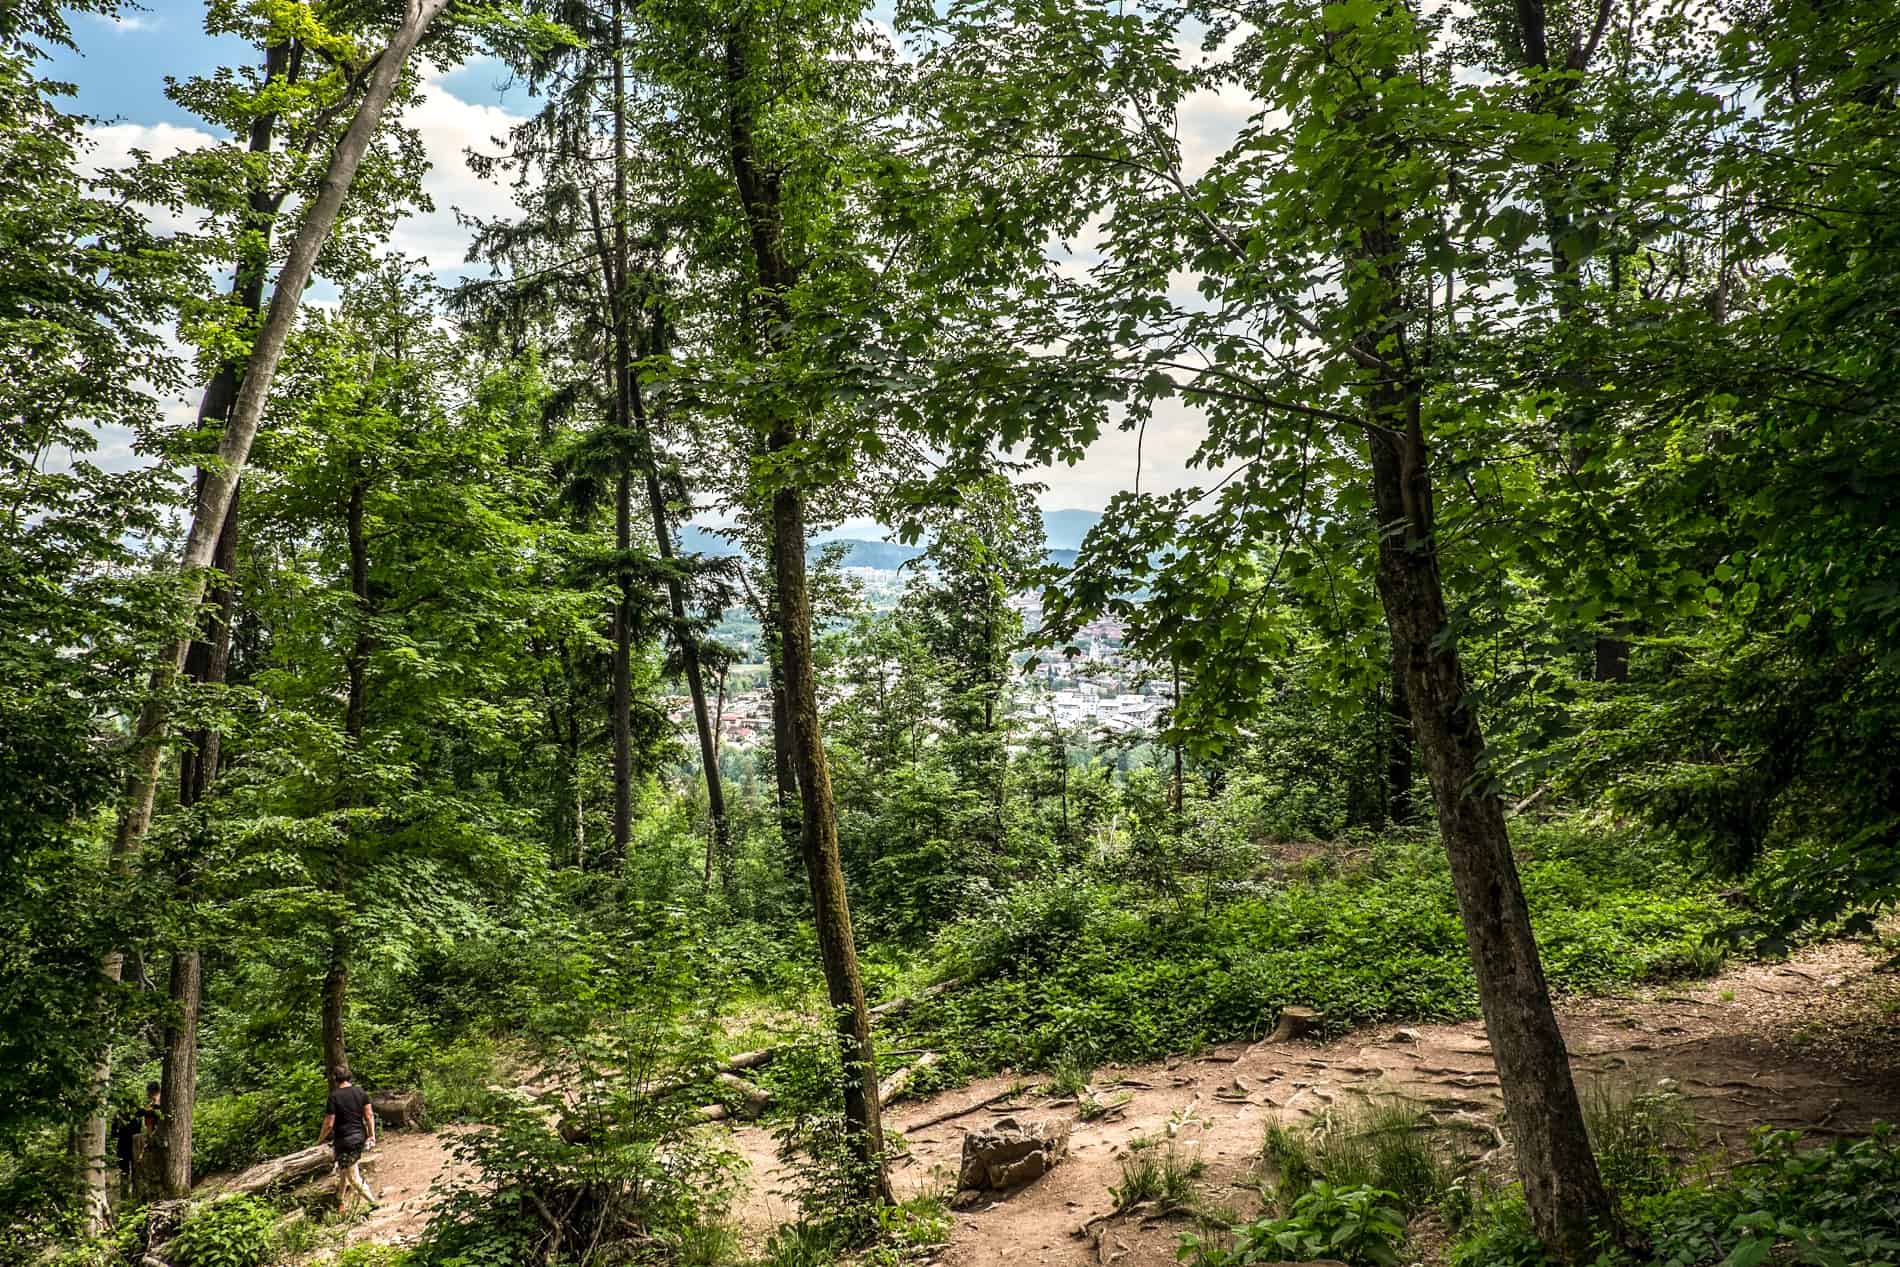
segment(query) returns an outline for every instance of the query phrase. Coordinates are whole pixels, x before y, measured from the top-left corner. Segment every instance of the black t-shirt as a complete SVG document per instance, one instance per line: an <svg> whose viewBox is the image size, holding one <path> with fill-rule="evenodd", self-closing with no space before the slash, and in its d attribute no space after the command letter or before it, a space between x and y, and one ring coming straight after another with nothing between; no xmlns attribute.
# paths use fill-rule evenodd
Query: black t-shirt
<svg viewBox="0 0 1900 1267"><path fill-rule="evenodd" d="M346 1085L331 1090L325 1115L334 1115L333 1137L337 1145L359 1146L366 1141L367 1135L363 1112L370 1098L355 1085Z"/></svg>

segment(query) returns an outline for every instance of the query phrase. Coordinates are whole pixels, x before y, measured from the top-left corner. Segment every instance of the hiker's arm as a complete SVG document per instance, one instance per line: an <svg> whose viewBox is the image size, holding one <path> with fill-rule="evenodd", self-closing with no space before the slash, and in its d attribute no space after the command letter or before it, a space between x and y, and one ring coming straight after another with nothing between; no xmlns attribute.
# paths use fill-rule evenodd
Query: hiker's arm
<svg viewBox="0 0 1900 1267"><path fill-rule="evenodd" d="M335 1124L335 1113L328 1113L324 1118L317 1143L319 1146L329 1139Z"/></svg>
<svg viewBox="0 0 1900 1267"><path fill-rule="evenodd" d="M373 1108L366 1100L363 1110L364 1121L368 1143L372 1146L376 1143L376 1127Z"/></svg>

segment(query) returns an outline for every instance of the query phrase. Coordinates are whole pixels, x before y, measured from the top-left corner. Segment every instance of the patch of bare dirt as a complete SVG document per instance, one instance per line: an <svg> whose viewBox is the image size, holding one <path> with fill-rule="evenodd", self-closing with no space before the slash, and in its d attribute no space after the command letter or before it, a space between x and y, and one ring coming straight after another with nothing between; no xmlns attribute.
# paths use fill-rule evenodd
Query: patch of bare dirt
<svg viewBox="0 0 1900 1267"><path fill-rule="evenodd" d="M892 1176L901 1196L946 1189L956 1171L963 1134L1007 1115L1062 1115L1075 1119L1069 1158L1041 1180L959 1215L943 1260L947 1267L1041 1264L1051 1267L1156 1267L1173 1263L1183 1220L1113 1215L1109 1188L1122 1180L1121 1162L1136 1139L1174 1138L1176 1150L1202 1160L1210 1199L1248 1214L1259 1206L1257 1161L1268 1123L1309 1119L1334 1104L1360 1097L1400 1097L1492 1136L1501 1108L1496 1072L1481 1022L1452 1025L1374 1026L1323 1044L1230 1044L1193 1058L1097 1071L1093 1091L1098 1102L1126 1101L1115 1115L1082 1122L1075 1101L1057 1101L1026 1090L1014 1098L996 1099L1022 1079L1006 1073L886 1114L908 1151ZM1710 1145L1733 1147L1756 1123L1799 1127L1815 1135L1862 1132L1875 1120L1900 1118L1900 979L1873 971L1882 960L1860 943L1837 943L1804 949L1785 963L1740 965L1711 980L1569 1003L1559 1013L1579 1083L1640 1091L1669 1078L1692 1108ZM767 1131L742 1127L733 1139L753 1167L738 1214L752 1244L795 1214Z"/></svg>

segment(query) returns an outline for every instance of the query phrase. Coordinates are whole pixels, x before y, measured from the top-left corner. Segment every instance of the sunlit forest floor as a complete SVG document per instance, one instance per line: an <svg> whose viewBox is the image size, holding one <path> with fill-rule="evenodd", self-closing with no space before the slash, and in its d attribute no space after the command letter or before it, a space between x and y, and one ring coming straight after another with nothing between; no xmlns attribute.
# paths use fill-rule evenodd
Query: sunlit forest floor
<svg viewBox="0 0 1900 1267"><path fill-rule="evenodd" d="M1482 1023L1367 1026L1328 1042L1234 1043L1160 1062L1101 1067L1079 1093L1060 1093L1036 1079L1006 1072L894 1109L886 1119L903 1149L892 1176L901 1197L950 1192L964 1133L1005 1117L1058 1117L1072 1122L1071 1155L1049 1175L1014 1193L959 1212L941 1261L953 1267L1011 1263L1137 1267L1175 1262L1180 1238L1207 1219L1254 1215L1261 1207L1263 1186L1275 1177L1262 1145L1271 1126L1319 1131L1364 1100L1404 1104L1430 1117L1453 1161L1504 1178L1512 1167L1497 1126L1502 1106ZM1900 1119L1900 977L1877 971L1885 957L1862 943L1836 942L1801 949L1786 961L1739 964L1716 977L1564 1002L1560 1013L1580 1086L1593 1109L1659 1095L1677 1106L1701 1165L1717 1166L1744 1148L1749 1130L1762 1125L1797 1128L1816 1139L1863 1133L1874 1121ZM406 1243L424 1228L443 1184L457 1173L446 1133L389 1135L369 1169L384 1206L348 1232L348 1242ZM747 1247L757 1253L773 1228L795 1217L769 1130L748 1125L732 1132L750 1167L736 1212ZM1130 1156L1155 1149L1196 1185L1189 1208L1149 1198L1117 1207ZM1430 1256L1446 1237L1429 1215L1413 1230L1412 1253Z"/></svg>

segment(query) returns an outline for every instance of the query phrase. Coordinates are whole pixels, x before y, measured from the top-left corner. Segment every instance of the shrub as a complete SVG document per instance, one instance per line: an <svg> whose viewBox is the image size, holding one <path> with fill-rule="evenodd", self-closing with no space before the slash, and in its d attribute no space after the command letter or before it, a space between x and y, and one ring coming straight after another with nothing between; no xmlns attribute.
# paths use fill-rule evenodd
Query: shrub
<svg viewBox="0 0 1900 1267"><path fill-rule="evenodd" d="M1799 1132L1761 1129L1751 1138L1752 1157L1715 1178L1656 1193L1629 1204L1628 1222L1654 1248L1646 1261L1665 1267L1754 1267L1766 1263L1822 1267L1900 1267L1900 1144L1892 1127L1882 1124L1867 1138L1815 1148L1803 1147ZM1519 1194L1513 1191L1480 1205L1467 1235L1448 1253L1449 1267L1548 1267ZM1636 1261L1619 1250L1605 1249L1597 1267L1623 1267Z"/></svg>
<svg viewBox="0 0 1900 1267"><path fill-rule="evenodd" d="M893 1043L942 1052L946 1077L967 1077L1007 1067L1045 1067L1081 1049L1096 1061L1140 1061L1214 1042L1253 1036L1287 1005L1315 1007L1336 1027L1390 1019L1455 1020L1478 1014L1477 994L1442 848L1428 841L1375 841L1364 863L1330 877L1265 889L1202 912L1133 887L1027 882L996 900L987 913L945 929L935 948L937 969L968 984L918 1003L892 1023ZM1704 939L1732 917L1711 886L1689 875L1663 848L1634 833L1603 833L1570 826L1520 831L1530 854L1522 870L1550 981L1559 990L1594 991L1648 977L1673 956L1698 973L1712 966Z"/></svg>
<svg viewBox="0 0 1900 1267"><path fill-rule="evenodd" d="M1122 1181L1111 1187L1109 1194L1117 1210L1126 1210L1144 1202L1154 1202L1161 1214L1185 1212L1196 1208L1199 1198L1198 1181L1205 1172L1205 1163L1199 1156L1183 1155L1173 1139L1161 1144L1136 1140L1128 1156L1121 1161Z"/></svg>
<svg viewBox="0 0 1900 1267"><path fill-rule="evenodd" d="M656 990L646 1006L622 1010L597 1035L575 1040L567 1059L552 1070L572 1101L553 1093L533 1103L520 1096L496 1097L490 1125L459 1137L453 1149L471 1175L452 1189L415 1252L415 1262L436 1267L501 1267L553 1258L593 1244L601 1254L631 1254L637 1247L661 1245L680 1251L717 1223L731 1194L738 1159L699 1131L696 1096L680 1068L704 1050L705 1035L678 1026L665 1005L672 999Z"/></svg>
<svg viewBox="0 0 1900 1267"><path fill-rule="evenodd" d="M1262 1220L1237 1228L1228 1247L1211 1246L1192 1236L1182 1238L1182 1257L1191 1257L1198 1267L1239 1267L1243 1265L1337 1257L1367 1267L1397 1267L1398 1249L1406 1237L1406 1219L1398 1208L1398 1194L1363 1186L1342 1188L1316 1180L1285 1217Z"/></svg>
<svg viewBox="0 0 1900 1267"><path fill-rule="evenodd" d="M193 1133L193 1171L200 1175L238 1169L307 1144L315 1138L329 1086L320 1070L310 1067L283 1071L268 1088L228 1095L202 1098L196 1104Z"/></svg>
<svg viewBox="0 0 1900 1267"><path fill-rule="evenodd" d="M325 1267L407 1267L411 1256L409 1251L398 1246L375 1243L365 1243L345 1248L325 1261Z"/></svg>
<svg viewBox="0 0 1900 1267"><path fill-rule="evenodd" d="M230 1196L198 1206L187 1216L172 1246L172 1255L181 1267L260 1267L272 1250L272 1232L279 1218L274 1208L262 1201L246 1196Z"/></svg>
<svg viewBox="0 0 1900 1267"><path fill-rule="evenodd" d="M1631 1094L1626 1091L1598 1085L1584 1088L1583 1105L1585 1119L1602 1177L1620 1204L1626 1204L1674 1188L1683 1172L1683 1155L1694 1149L1698 1139L1693 1116L1680 1094L1667 1090Z"/></svg>
<svg viewBox="0 0 1900 1267"><path fill-rule="evenodd" d="M1425 1112L1400 1100L1371 1100L1329 1109L1303 1131L1274 1122L1268 1129L1263 1154L1278 1172L1280 1200L1283 1210L1307 1191L1313 1180L1321 1180L1336 1189L1370 1188L1390 1192L1408 1214L1435 1204L1451 1184L1451 1166L1434 1124Z"/></svg>

